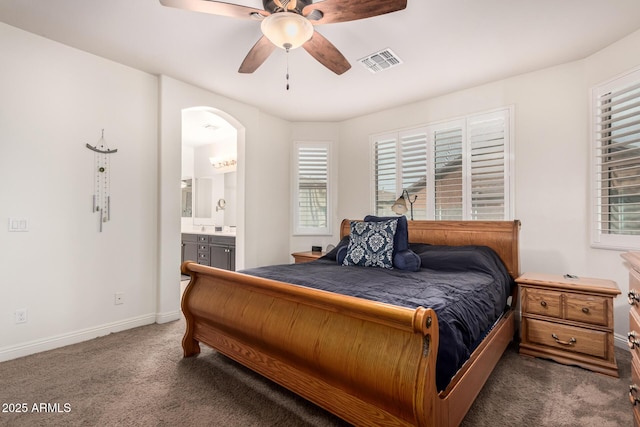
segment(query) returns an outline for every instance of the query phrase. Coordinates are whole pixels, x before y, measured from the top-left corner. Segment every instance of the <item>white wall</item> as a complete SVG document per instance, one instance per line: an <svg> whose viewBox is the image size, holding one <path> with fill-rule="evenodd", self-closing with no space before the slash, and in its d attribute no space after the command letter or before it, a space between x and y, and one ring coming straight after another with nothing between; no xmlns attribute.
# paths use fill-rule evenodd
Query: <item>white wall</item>
<svg viewBox="0 0 640 427"><path fill-rule="evenodd" d="M616 280L623 294L615 300L615 328L619 344L625 341L628 328L627 271L618 252L591 248L589 237L590 146L589 129L589 87L597 82L609 79L626 70L640 65L640 32L637 32L587 59L527 74L343 122L340 126L339 160L340 187L338 216L342 218L359 218L371 212L371 184L369 135L395 129L433 122L510 105L515 106L515 218L522 220L521 241L521 271L535 271L560 274L571 273L587 277L597 277Z"/></svg>
<svg viewBox="0 0 640 427"><path fill-rule="evenodd" d="M0 23L0 51L3 55L0 76L0 361L155 321L156 248L157 244L157 77L68 47ZM91 209L94 174L94 152L86 148L85 144L97 145L103 127L108 146L119 151L111 156L111 219L100 234L98 216ZM22 233L8 232L8 217L27 217L30 231ZM28 309L28 323L14 324L14 310ZM124 305L114 305L115 292L124 292Z"/></svg>

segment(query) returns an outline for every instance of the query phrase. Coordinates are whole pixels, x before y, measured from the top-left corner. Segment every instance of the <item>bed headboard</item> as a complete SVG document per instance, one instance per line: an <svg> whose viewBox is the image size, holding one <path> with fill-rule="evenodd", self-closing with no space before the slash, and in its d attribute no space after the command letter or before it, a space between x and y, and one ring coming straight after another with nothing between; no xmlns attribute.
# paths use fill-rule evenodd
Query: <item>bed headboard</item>
<svg viewBox="0 0 640 427"><path fill-rule="evenodd" d="M520 221L439 221L417 220L408 222L409 243L426 243L437 245L459 246L464 245L482 245L490 247L497 253L504 263L510 274L515 279L520 275L519 252L519 239ZM341 224L340 234L341 238L350 234L350 220L344 219Z"/></svg>

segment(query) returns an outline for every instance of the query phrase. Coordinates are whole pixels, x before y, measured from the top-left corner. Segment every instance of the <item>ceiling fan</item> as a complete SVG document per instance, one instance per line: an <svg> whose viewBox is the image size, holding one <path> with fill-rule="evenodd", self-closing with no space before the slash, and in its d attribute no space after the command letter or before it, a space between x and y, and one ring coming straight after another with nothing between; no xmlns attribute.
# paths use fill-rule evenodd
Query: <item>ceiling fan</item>
<svg viewBox="0 0 640 427"><path fill-rule="evenodd" d="M339 76L352 66L335 46L314 29L314 25L337 23L368 18L405 9L408 0L324 0L320 1L306 0L263 0L264 10L241 5L211 0L160 0L161 5L229 17L261 21L263 35L247 54L238 71L242 73L252 73L266 60L277 46L287 51L301 46L318 61Z"/></svg>

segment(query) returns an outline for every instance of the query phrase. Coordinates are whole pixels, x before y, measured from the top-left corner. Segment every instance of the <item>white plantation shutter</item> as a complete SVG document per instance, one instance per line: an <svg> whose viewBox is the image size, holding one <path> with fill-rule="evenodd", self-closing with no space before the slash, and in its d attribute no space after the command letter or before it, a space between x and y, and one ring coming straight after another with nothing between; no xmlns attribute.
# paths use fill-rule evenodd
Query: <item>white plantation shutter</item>
<svg viewBox="0 0 640 427"><path fill-rule="evenodd" d="M594 90L595 136L594 140L595 180L595 242L613 246L632 247L640 247L640 238L632 236L640 236L640 70Z"/></svg>
<svg viewBox="0 0 640 427"><path fill-rule="evenodd" d="M396 215L391 211L391 207L396 199L396 140L395 136L386 135L381 137L374 142L374 177L375 181L374 186L374 199L375 211L377 215L384 216Z"/></svg>
<svg viewBox="0 0 640 427"><path fill-rule="evenodd" d="M426 130L422 129L417 129L400 134L400 140L401 152L400 165L402 180L402 189L406 189L410 195L412 201L415 196L417 197L413 206L414 219L427 219L427 213L427 139Z"/></svg>
<svg viewBox="0 0 640 427"><path fill-rule="evenodd" d="M296 161L297 169L296 178L295 207L296 234L325 234L329 232L329 143L296 143Z"/></svg>
<svg viewBox="0 0 640 427"><path fill-rule="evenodd" d="M395 199L406 189L411 198L418 196L413 206L415 219L458 220L501 220L510 219L512 214L511 195L511 170L510 135L511 109L507 108L493 112L481 114L397 133L373 137L375 194L375 212L379 215L392 215L390 208Z"/></svg>
<svg viewBox="0 0 640 427"><path fill-rule="evenodd" d="M451 128L433 131L434 161L434 204L435 210L434 215L436 220L461 220L463 216L463 130L462 126L456 126Z"/></svg>
<svg viewBox="0 0 640 427"><path fill-rule="evenodd" d="M469 219L484 220L497 220L506 218L509 214L506 210L509 193L508 188L509 177L505 146L505 135L508 135L508 124L504 112L479 116L468 120L468 128L469 154L470 160L468 164L470 180L470 208Z"/></svg>

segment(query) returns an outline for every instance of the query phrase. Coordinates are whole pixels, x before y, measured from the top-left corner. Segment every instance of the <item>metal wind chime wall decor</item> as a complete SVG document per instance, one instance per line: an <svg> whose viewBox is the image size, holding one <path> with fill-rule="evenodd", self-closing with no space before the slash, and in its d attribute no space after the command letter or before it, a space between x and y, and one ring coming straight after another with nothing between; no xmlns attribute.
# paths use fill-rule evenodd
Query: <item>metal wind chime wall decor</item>
<svg viewBox="0 0 640 427"><path fill-rule="evenodd" d="M97 145L93 146L87 143L86 147L94 152L94 189L92 211L99 213L99 231L102 232L103 224L110 220L110 154L116 153L118 149L109 149L104 138L104 129L102 129L102 135Z"/></svg>

